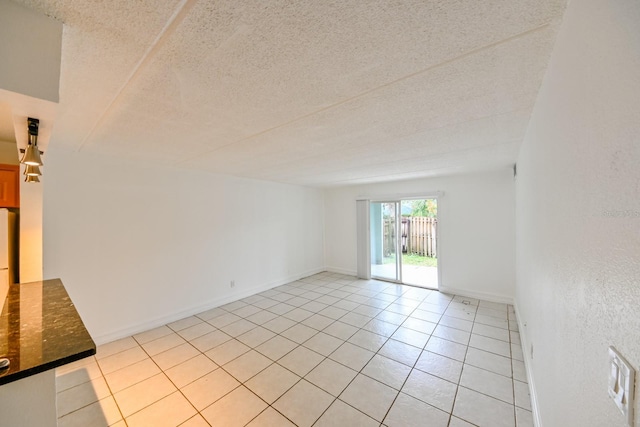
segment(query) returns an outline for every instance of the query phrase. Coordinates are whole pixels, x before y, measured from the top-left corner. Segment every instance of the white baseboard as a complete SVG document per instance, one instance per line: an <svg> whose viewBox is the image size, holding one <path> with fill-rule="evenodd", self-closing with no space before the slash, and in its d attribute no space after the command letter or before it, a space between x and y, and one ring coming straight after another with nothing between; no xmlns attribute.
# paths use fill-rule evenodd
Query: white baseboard
<svg viewBox="0 0 640 427"><path fill-rule="evenodd" d="M444 293L457 295L489 301L493 302L510 304L514 304L514 298L509 296L485 292L481 292L472 290L442 286L438 286L438 290Z"/></svg>
<svg viewBox="0 0 640 427"><path fill-rule="evenodd" d="M523 349L524 361L531 400L532 416L535 427L542 427L542 423L538 405L538 400L535 386L531 368L532 361L531 358L531 354L525 349L528 349L530 344L525 327L521 322L521 318L519 314L518 306L516 301L514 301L514 307L518 324L518 329Z"/></svg>
<svg viewBox="0 0 640 427"><path fill-rule="evenodd" d="M181 319L197 314L222 305L236 301L261 292L325 271L327 270L323 268L317 268L299 274L293 275L274 281L253 287L233 294L212 299L202 303L168 314L161 316L121 329L94 337L93 338L97 345L100 345L156 328Z"/></svg>
<svg viewBox="0 0 640 427"><path fill-rule="evenodd" d="M355 270L350 270L336 267L332 267L328 266L326 268L325 266L325 271L329 271L329 272L342 274L352 276L357 276L357 271Z"/></svg>

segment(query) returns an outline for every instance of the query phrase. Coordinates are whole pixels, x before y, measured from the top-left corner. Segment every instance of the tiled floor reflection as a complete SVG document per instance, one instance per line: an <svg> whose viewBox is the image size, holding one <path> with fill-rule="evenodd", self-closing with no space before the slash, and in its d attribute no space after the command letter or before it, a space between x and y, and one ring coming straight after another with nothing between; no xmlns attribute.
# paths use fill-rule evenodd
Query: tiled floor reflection
<svg viewBox="0 0 640 427"><path fill-rule="evenodd" d="M442 294L436 291L375 281L364 281L348 276L324 272L161 327L99 347L97 356L57 370L59 426L195 427L200 426L431 426L435 427L492 426L532 426L532 414L515 315L511 306Z"/></svg>

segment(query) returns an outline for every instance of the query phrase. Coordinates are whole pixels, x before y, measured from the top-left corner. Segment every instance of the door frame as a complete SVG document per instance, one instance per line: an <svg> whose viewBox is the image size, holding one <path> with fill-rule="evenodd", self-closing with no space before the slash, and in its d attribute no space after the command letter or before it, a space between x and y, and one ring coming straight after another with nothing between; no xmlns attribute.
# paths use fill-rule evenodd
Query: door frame
<svg viewBox="0 0 640 427"><path fill-rule="evenodd" d="M405 194L399 194L380 196L368 196L358 197L357 200L369 200L369 205L372 203L396 203L396 214L401 213L401 202L404 200L415 200L436 199L438 207L438 215L437 213L438 225L436 232L437 255L438 263L437 269L438 283L438 287L434 288L423 286L402 283L401 241L398 237L401 230L401 221L396 219L396 251L397 257L396 266L398 281L371 275L372 278L393 283L404 284L410 286L418 286L425 289L439 290L442 286L442 279L440 234L441 224L440 218L441 208L441 200L444 196L444 192L440 191L429 192ZM369 264L371 263L370 246L368 252ZM369 234L371 225L369 222Z"/></svg>

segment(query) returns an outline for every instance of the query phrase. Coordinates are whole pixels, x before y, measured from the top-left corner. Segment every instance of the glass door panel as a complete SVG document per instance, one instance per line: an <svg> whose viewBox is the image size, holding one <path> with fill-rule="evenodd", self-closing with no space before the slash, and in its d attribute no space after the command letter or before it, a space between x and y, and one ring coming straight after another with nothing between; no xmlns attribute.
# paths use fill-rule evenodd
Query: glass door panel
<svg viewBox="0 0 640 427"><path fill-rule="evenodd" d="M400 255L398 250L399 208L400 204L397 202L371 202L370 206L371 242L371 273L372 277L395 281L401 281L400 270Z"/></svg>

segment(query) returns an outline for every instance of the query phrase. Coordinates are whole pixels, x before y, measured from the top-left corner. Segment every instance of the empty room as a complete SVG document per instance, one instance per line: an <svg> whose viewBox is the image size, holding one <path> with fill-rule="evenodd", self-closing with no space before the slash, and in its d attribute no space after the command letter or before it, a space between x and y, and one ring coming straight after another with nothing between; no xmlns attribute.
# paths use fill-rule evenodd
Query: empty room
<svg viewBox="0 0 640 427"><path fill-rule="evenodd" d="M0 427L268 427L406 427L640 427L640 406L637 389L640 351L640 2L636 0L267 1L165 0L0 0L0 332Z"/></svg>

